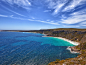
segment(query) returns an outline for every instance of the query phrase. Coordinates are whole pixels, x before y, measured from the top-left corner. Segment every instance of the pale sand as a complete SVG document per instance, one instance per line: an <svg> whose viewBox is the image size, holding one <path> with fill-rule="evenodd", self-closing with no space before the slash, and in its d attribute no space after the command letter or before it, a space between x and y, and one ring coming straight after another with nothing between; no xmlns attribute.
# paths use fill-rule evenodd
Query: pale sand
<svg viewBox="0 0 86 65"><path fill-rule="evenodd" d="M62 39L76 46L80 44L79 42L72 41L65 38L59 37L54 37L57 38ZM72 51L70 46L66 48L68 49L66 50L68 50L72 53L81 53L77 51Z"/></svg>
<svg viewBox="0 0 86 65"><path fill-rule="evenodd" d="M72 41L68 39L60 37L54 37L55 38L61 39L70 43L76 46L80 44L79 42ZM72 51L70 46L66 48L68 49L66 50L68 50L72 53L78 53L80 52ZM47 35L43 36L44 37L52 37L54 36L45 36Z"/></svg>
<svg viewBox="0 0 86 65"><path fill-rule="evenodd" d="M56 37L54 38L58 38L68 42L76 46L80 44L79 42L72 41L68 39L60 37Z"/></svg>
<svg viewBox="0 0 86 65"><path fill-rule="evenodd" d="M54 37L55 38L61 39L70 43L76 46L80 44L79 42L72 41L68 39L60 37ZM42 36L45 37L52 37L54 36Z"/></svg>

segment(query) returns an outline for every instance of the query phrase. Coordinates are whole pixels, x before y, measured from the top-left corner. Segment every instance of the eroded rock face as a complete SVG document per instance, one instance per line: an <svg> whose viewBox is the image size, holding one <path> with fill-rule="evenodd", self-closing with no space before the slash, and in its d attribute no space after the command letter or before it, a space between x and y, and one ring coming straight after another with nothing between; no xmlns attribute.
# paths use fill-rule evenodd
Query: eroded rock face
<svg viewBox="0 0 86 65"><path fill-rule="evenodd" d="M82 43L86 42L86 31L77 31L65 30L61 30L57 31L51 31L53 32L49 35L53 36L62 37L69 39L73 41L80 41Z"/></svg>
<svg viewBox="0 0 86 65"><path fill-rule="evenodd" d="M46 34L49 36L61 37L69 39L73 41L76 41L82 43L86 42L86 30L72 30L74 29L70 30L72 29L65 30L67 29L61 30L62 29L58 30L59 29L55 30L54 29L52 30L40 30L36 32Z"/></svg>
<svg viewBox="0 0 86 65"><path fill-rule="evenodd" d="M47 36L50 36L61 37L69 39L73 41L76 41L82 43L86 42L86 29L79 29L65 28L60 28L62 29L58 28L60 29L55 29L41 30L34 30L30 32L35 32L40 33L47 34Z"/></svg>
<svg viewBox="0 0 86 65"><path fill-rule="evenodd" d="M83 36L81 40L82 43L86 42L86 34L84 35Z"/></svg>

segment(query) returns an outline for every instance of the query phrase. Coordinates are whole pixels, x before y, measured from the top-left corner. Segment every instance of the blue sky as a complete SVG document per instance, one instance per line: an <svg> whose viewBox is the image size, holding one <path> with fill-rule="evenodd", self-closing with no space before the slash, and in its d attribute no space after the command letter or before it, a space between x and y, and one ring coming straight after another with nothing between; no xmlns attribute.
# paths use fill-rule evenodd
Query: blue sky
<svg viewBox="0 0 86 65"><path fill-rule="evenodd" d="M86 0L0 0L0 30L35 30L44 29L59 28L86 28Z"/></svg>

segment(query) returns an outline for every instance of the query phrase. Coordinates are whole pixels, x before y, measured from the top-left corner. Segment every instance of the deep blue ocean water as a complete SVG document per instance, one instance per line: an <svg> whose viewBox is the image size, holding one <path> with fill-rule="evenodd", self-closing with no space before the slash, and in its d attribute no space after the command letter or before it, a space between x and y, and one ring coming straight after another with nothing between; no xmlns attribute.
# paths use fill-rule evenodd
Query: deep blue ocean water
<svg viewBox="0 0 86 65"><path fill-rule="evenodd" d="M79 54L75 54L69 53L71 52L65 49L69 46L75 46L66 41L59 39L51 37L41 37L45 35L37 33L32 33L16 32L0 32L0 65L15 65L13 64L18 65L48 65L48 63L56 60L57 59L63 60L62 59L77 57L76 56Z"/></svg>

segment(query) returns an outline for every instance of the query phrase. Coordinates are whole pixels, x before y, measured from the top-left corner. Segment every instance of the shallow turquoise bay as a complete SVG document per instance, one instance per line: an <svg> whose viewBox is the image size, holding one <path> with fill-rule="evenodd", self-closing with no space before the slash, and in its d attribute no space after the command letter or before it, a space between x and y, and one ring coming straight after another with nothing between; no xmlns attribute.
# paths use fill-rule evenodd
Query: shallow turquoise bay
<svg viewBox="0 0 86 65"><path fill-rule="evenodd" d="M74 46L74 45L68 42L58 38L51 37L47 37L43 39L47 41L43 41L42 46L44 44L48 44L56 46Z"/></svg>

